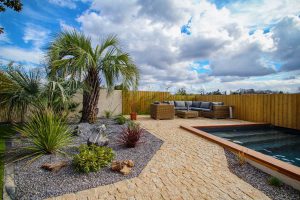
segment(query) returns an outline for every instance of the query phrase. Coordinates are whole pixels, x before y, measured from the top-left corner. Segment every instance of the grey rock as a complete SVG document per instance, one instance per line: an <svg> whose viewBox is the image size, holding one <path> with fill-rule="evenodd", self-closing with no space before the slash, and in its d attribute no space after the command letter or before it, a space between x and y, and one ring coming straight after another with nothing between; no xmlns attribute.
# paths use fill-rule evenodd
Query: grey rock
<svg viewBox="0 0 300 200"><path fill-rule="evenodd" d="M109 142L109 141L108 137L105 136L101 134L92 134L88 139L87 141L87 145L91 145L93 144L99 146L107 146Z"/></svg>

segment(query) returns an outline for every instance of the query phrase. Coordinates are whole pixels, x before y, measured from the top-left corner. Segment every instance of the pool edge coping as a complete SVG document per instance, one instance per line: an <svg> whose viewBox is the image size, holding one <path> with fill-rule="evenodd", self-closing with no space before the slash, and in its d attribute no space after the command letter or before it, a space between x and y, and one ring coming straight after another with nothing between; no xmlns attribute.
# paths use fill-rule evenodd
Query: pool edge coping
<svg viewBox="0 0 300 200"><path fill-rule="evenodd" d="M200 130L196 128L211 128L226 127L230 127L234 126L236 127L256 125L266 125L269 123L246 123L244 124L237 124L215 125L193 126L180 125L180 128L184 129L190 132L206 139L232 151L236 153L240 152L244 153L245 157L266 167L277 172L285 175L300 182L300 167L295 166L285 162L264 154L248 148L234 143Z"/></svg>

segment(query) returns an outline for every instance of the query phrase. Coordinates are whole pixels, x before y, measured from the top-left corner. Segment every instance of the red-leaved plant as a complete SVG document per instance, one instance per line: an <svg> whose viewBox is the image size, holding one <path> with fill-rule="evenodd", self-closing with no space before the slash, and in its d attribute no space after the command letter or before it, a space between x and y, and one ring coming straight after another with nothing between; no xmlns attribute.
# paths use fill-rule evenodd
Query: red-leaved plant
<svg viewBox="0 0 300 200"><path fill-rule="evenodd" d="M121 134L119 138L119 142L127 147L132 148L133 148L139 143L141 143L140 139L142 136L144 132L144 129L140 127L140 125L133 122L129 122L126 127L123 128Z"/></svg>

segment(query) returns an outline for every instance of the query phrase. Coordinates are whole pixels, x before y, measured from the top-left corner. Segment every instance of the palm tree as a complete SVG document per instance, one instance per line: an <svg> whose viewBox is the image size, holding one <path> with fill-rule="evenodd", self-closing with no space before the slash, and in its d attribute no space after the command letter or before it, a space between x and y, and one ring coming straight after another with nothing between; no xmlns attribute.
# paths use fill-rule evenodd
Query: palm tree
<svg viewBox="0 0 300 200"><path fill-rule="evenodd" d="M50 69L50 76L73 78L73 79L82 80L84 84L83 101L83 106L81 122L88 122L93 123L96 118L101 81L104 80L109 91L113 89L115 83L121 80L123 85L125 88L136 87L138 83L139 76L139 72L128 53L123 52L119 46L119 42L116 36L109 36L99 45L93 48L91 43L91 39L83 34L75 31L66 31L61 33L60 33L50 45L48 52L48 57Z"/></svg>
<svg viewBox="0 0 300 200"><path fill-rule="evenodd" d="M26 114L30 106L34 105L33 104L39 96L41 92L42 87L40 78L39 73L34 71L28 72L22 71L21 69L17 69L9 68L8 71L4 71L0 72L0 105L7 108L8 119L11 123L11 118L13 114L19 114L22 122L24 122Z"/></svg>

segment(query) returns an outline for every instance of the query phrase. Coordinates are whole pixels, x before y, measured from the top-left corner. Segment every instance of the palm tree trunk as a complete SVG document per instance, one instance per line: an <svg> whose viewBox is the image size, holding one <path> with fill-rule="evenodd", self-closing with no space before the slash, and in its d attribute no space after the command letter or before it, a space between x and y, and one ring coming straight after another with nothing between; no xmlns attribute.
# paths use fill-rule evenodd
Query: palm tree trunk
<svg viewBox="0 0 300 200"><path fill-rule="evenodd" d="M83 94L83 108L82 113L81 122L85 122L94 123L96 119L98 111L97 105L98 105L99 96L100 86L99 74L97 70L93 68L91 68L88 72L87 79L86 77L85 83L87 84L88 90L84 91Z"/></svg>

